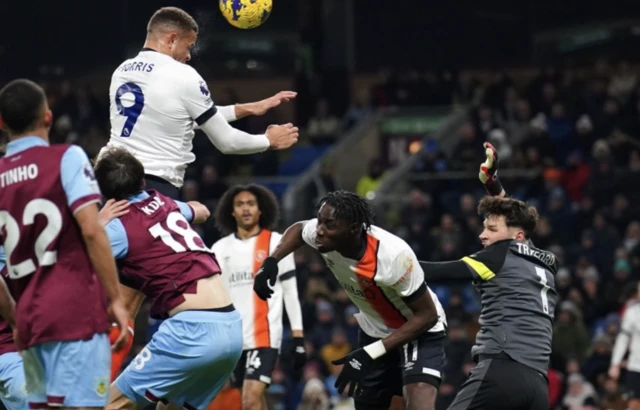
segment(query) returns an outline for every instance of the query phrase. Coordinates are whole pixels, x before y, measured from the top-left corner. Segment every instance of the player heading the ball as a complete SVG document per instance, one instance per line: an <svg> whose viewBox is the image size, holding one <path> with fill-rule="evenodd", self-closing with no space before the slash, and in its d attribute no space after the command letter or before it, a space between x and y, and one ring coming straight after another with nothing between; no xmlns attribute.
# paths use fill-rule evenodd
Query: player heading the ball
<svg viewBox="0 0 640 410"><path fill-rule="evenodd" d="M194 18L184 11L175 7L164 7L155 12L148 23L146 40L142 49L136 57L126 60L116 68L112 76L110 88L110 111L111 133L107 147L122 147L131 151L144 166L148 189L155 189L168 196L178 199L178 189L182 186L187 165L195 160L195 156L191 151L195 128L199 128L206 134L215 147L225 154L254 154L270 149L280 150L288 148L297 142L299 129L291 124L269 126L264 134L252 135L234 128L228 123L250 115L261 115L285 101L295 98L296 92L284 91L259 102L216 107L206 83L194 68L186 64L191 58L191 52L196 44L199 28Z"/></svg>

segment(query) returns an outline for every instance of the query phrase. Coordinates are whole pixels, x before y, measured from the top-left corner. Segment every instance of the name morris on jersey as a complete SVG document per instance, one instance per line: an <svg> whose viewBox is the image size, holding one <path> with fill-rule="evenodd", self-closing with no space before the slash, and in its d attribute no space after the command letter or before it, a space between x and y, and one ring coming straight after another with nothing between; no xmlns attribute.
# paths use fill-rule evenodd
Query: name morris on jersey
<svg viewBox="0 0 640 410"><path fill-rule="evenodd" d="M153 63L149 63L134 61L123 65L117 69L122 72L136 71L141 72L145 72L149 73L153 71L154 65Z"/></svg>

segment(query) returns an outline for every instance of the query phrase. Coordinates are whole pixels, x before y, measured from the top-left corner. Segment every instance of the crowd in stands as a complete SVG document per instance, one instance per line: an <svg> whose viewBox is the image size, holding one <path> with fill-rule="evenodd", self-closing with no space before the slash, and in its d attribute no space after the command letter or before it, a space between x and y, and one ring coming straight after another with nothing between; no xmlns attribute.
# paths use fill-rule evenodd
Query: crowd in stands
<svg viewBox="0 0 640 410"><path fill-rule="evenodd" d="M508 194L537 205L542 217L532 242L555 253L561 262L555 281L561 299L557 306L551 366L548 374L553 409L625 409L625 386L607 377L612 347L619 329L621 316L640 274L640 187L640 80L637 68L623 62L611 65L599 63L592 67L538 70L538 74L523 80L497 71L487 82L449 73L420 75L414 72L385 76L372 90L362 90L343 116L332 113L325 100L318 100L317 112L303 128L314 143L327 144L378 107L393 105L438 105L479 102L458 132L459 143L451 153L441 152L436 141L427 141L415 171L438 173L449 170L475 171L483 159L482 142L491 141L498 149L501 169L523 169L530 172L511 178L501 178ZM269 405L272 410L352 408L352 400L339 396L333 386L338 370L330 362L357 346L357 324L352 315L357 311L321 259L308 249L295 253L309 361L298 375L287 367L288 333L286 329L282 358L269 387ZM476 214L477 201L484 193L477 179L425 181L414 185L401 212L378 215L377 224L405 238L421 260L438 261L456 259L478 250L482 218ZM470 351L477 331L480 306L472 285L430 284L439 297L448 316L448 364L440 390L438 409L446 409L473 366ZM107 103L90 90L76 89L65 83L47 88L56 120L52 134L53 142L77 142L93 155L106 143L108 126ZM220 157L205 138L196 139L198 162L191 167L182 193L186 199L197 199L212 207L228 186L221 177L230 167L250 175L276 175L281 158L271 153L230 160ZM149 321L144 308L139 315L135 344L139 350L159 324ZM249 132L263 129L273 119L266 117L235 124ZM219 237L212 223L200 228L209 246ZM236 100L231 92L217 100L223 104Z"/></svg>

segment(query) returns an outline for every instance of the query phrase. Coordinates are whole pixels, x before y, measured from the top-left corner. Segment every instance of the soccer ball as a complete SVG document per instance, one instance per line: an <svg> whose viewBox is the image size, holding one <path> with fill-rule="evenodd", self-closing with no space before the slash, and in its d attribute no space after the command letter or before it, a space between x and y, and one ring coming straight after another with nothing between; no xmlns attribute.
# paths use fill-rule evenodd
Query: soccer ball
<svg viewBox="0 0 640 410"><path fill-rule="evenodd" d="M263 24L267 20L272 10L273 0L219 0L220 10L227 21L236 28L245 29L249 29L257 27Z"/></svg>

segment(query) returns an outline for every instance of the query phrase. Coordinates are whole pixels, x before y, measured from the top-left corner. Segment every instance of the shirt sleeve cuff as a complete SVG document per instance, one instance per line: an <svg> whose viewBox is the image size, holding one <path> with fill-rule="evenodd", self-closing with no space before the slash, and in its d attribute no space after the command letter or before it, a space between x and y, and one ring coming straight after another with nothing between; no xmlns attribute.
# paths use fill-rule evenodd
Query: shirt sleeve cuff
<svg viewBox="0 0 640 410"><path fill-rule="evenodd" d="M102 196L99 194L91 194L80 198L76 200L71 204L70 208L73 214L75 214L81 209L89 205L94 203L98 203L102 200Z"/></svg>

